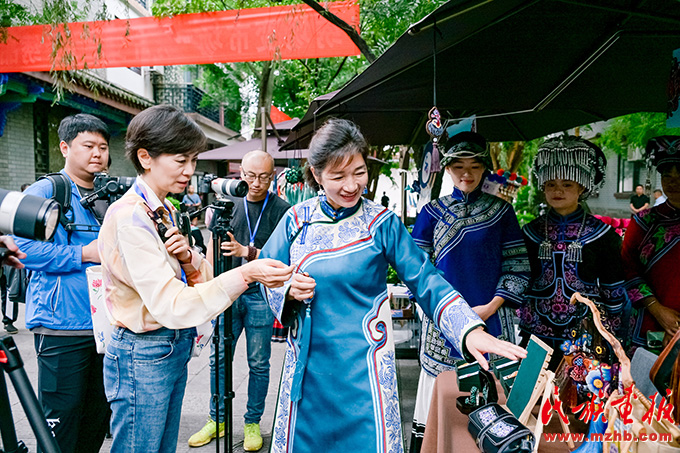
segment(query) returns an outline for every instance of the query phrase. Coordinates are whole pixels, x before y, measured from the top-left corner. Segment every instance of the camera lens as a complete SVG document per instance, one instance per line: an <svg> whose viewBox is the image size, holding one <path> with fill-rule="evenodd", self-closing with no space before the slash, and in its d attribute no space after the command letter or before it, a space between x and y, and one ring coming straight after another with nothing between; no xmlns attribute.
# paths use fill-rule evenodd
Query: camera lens
<svg viewBox="0 0 680 453"><path fill-rule="evenodd" d="M248 185L245 181L232 179L218 178L211 181L211 187L215 193L228 196L237 197L243 197L247 195L248 191Z"/></svg>
<svg viewBox="0 0 680 453"><path fill-rule="evenodd" d="M55 233L59 218L60 209L58 204L55 200L24 194L20 192L0 189L0 232L42 241L51 239Z"/></svg>

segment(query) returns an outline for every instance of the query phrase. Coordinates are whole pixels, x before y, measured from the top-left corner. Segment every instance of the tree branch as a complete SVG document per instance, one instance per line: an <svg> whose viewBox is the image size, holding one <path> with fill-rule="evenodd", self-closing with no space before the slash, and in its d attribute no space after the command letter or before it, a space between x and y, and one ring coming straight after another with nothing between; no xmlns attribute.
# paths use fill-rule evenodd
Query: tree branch
<svg viewBox="0 0 680 453"><path fill-rule="evenodd" d="M366 42L353 27L326 9L314 0L302 0L305 4L309 6L324 18L347 34L370 64L371 63L376 60L376 57L370 49Z"/></svg>
<svg viewBox="0 0 680 453"><path fill-rule="evenodd" d="M326 86L324 91L327 92L329 89L332 83L339 74L348 57L344 57L333 76L328 82Z"/></svg>
<svg viewBox="0 0 680 453"><path fill-rule="evenodd" d="M312 72L308 65L307 66L306 60L297 60L310 75L312 74Z"/></svg>

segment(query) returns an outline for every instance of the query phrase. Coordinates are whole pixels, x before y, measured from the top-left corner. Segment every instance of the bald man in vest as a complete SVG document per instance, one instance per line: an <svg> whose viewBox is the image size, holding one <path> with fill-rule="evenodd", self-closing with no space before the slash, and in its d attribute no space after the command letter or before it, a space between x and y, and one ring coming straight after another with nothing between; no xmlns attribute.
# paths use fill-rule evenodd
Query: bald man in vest
<svg viewBox="0 0 680 453"><path fill-rule="evenodd" d="M275 175L273 158L267 152L253 151L245 155L241 163L241 178L249 184L249 192L245 198L229 198L234 204L232 226L234 233L228 233L230 241L221 243L222 254L235 257L235 267L258 258L261 249L290 205L269 190ZM232 305L232 332L234 339L232 345L232 353L241 334L245 330L246 345L249 373L247 409L245 416L244 451L256 451L263 447L259 424L264 410L269 382L272 331L274 319L273 313L256 285L252 285ZM201 430L190 437L189 446L198 447L208 443L217 436L216 415L217 407L211 398L209 420ZM212 346L210 362L211 370L210 386L214 395L215 352ZM225 420L224 403L219 401L220 420ZM207 247L208 259L212 259L212 239ZM220 390L224 393L224 375L221 371ZM220 364L224 364L224 347L220 351ZM221 438L224 434L224 423L221 422L219 432ZM223 315L220 315L220 329L224 327ZM211 230L215 223L211 220L207 222Z"/></svg>

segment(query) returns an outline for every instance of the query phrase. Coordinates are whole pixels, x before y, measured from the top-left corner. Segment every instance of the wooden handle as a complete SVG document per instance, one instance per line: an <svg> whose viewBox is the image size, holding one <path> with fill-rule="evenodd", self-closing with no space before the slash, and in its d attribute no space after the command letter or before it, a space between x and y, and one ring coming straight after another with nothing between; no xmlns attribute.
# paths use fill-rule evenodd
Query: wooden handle
<svg viewBox="0 0 680 453"><path fill-rule="evenodd" d="M571 296L570 301L572 305L578 301L588 306L593 313L593 318L595 325L599 332L612 347L620 363L621 369L621 378L625 388L635 385L631 373L630 361L617 338L608 331L601 322L601 314L593 301L583 297L580 293L576 292Z"/></svg>

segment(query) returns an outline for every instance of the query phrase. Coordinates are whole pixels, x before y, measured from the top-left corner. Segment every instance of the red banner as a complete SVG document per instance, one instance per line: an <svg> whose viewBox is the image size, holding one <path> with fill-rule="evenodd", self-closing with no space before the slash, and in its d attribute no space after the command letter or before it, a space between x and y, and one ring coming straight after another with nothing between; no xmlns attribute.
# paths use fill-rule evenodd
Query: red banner
<svg viewBox="0 0 680 453"><path fill-rule="evenodd" d="M359 50L344 32L330 23L306 5L294 5L179 15L166 18L149 17L67 24L56 27L42 25L7 28L9 35L6 44L0 43L0 72L46 71L52 69L53 61L51 57L53 42L59 35L70 35L54 62L55 69L71 69L193 64L291 59L320 58L359 55ZM331 12L358 29L359 19L359 6L355 0L325 4Z"/></svg>

